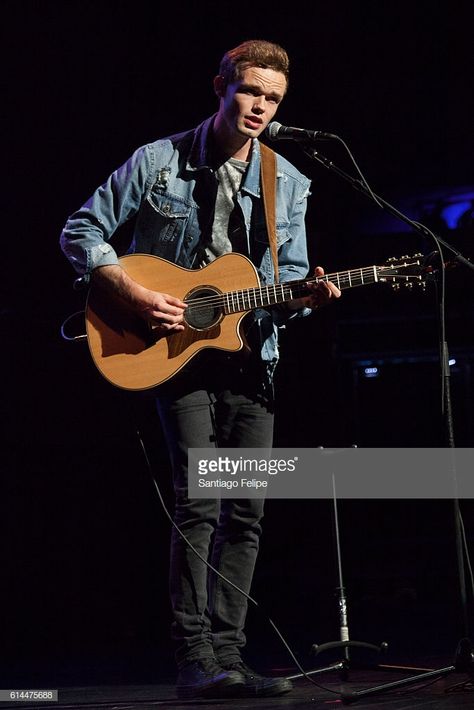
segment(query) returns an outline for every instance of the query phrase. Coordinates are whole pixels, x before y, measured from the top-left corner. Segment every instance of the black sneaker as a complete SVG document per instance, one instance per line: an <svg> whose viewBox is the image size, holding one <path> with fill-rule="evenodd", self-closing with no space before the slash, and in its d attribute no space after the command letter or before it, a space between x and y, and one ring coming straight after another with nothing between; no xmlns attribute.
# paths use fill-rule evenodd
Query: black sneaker
<svg viewBox="0 0 474 710"><path fill-rule="evenodd" d="M214 658L195 660L185 666L179 671L176 688L178 698L185 699L200 697L212 698L227 697L232 689L232 695L236 695L236 687L239 686L243 687L245 682L240 672L229 669L224 670L216 661Z"/></svg>
<svg viewBox="0 0 474 710"><path fill-rule="evenodd" d="M289 679L282 677L265 677L260 675L250 668L241 660L228 663L219 661L221 667L227 671L240 673L244 680L244 686L240 687L236 686L235 691L241 696L252 697L265 697L281 695L291 691L293 687L292 683Z"/></svg>

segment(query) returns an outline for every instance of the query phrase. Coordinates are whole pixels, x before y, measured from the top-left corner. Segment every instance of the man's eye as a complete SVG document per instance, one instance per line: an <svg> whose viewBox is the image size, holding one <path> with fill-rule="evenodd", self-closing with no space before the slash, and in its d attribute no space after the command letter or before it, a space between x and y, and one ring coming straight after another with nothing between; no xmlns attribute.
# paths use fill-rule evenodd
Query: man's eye
<svg viewBox="0 0 474 710"><path fill-rule="evenodd" d="M242 88L242 93L256 97L258 97L261 95L260 91L254 88L249 88L251 87L247 88Z"/></svg>

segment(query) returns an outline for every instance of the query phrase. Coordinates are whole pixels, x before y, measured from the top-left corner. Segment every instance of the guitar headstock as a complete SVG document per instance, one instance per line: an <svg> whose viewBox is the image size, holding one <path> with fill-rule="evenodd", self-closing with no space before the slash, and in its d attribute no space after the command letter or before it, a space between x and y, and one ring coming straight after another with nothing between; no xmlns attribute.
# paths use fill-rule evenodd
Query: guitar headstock
<svg viewBox="0 0 474 710"><path fill-rule="evenodd" d="M378 281L383 282L390 283L394 290L398 290L403 287L408 289L412 289L417 286L425 290L427 277L433 273L432 268L427 265L425 255L418 253L411 256L391 257L382 265L377 267L378 275Z"/></svg>

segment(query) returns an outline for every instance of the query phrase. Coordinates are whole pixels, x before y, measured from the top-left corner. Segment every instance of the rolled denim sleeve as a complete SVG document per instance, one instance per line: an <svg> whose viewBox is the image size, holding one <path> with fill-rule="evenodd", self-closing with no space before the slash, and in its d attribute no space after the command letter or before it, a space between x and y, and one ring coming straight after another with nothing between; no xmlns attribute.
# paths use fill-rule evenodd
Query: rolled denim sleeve
<svg viewBox="0 0 474 710"><path fill-rule="evenodd" d="M87 277L96 267L118 263L118 256L109 242L117 228L133 216L138 210L152 180L154 160L153 145L147 145L138 149L126 163L112 173L105 183L99 187L81 208L69 217L60 237L60 247L78 273Z"/></svg>

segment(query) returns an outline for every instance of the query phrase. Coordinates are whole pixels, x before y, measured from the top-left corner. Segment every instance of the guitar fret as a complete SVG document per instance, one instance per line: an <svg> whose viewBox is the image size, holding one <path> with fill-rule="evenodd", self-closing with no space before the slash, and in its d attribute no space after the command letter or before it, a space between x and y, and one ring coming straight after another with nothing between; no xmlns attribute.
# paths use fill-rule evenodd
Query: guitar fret
<svg viewBox="0 0 474 710"><path fill-rule="evenodd" d="M268 285L265 290L266 290L267 294L267 300L265 305L270 306L272 303L272 286L270 285Z"/></svg>
<svg viewBox="0 0 474 710"><path fill-rule="evenodd" d="M228 313L234 313L246 311L256 308L269 306L284 302L306 295L308 291L308 281L303 280L278 284L269 284L263 287L256 287L228 292L222 294L224 310ZM311 283L322 283L335 282L340 290L379 281L378 267L375 265L370 267L361 267L357 269L325 275L311 279Z"/></svg>
<svg viewBox="0 0 474 710"><path fill-rule="evenodd" d="M267 292L267 304L270 305L271 305L272 301L271 294L271 285L268 285L266 290Z"/></svg>

